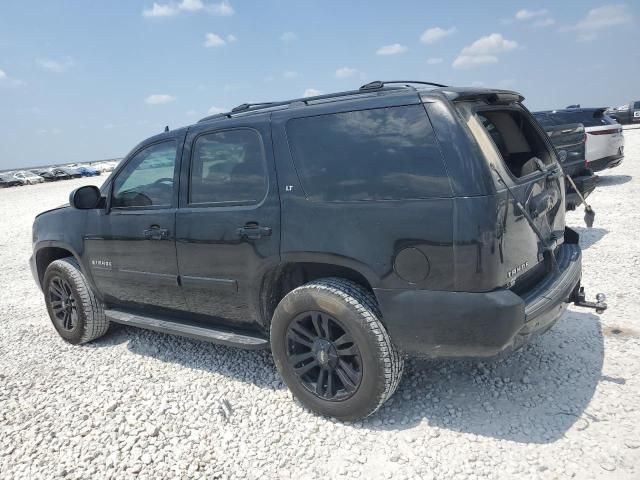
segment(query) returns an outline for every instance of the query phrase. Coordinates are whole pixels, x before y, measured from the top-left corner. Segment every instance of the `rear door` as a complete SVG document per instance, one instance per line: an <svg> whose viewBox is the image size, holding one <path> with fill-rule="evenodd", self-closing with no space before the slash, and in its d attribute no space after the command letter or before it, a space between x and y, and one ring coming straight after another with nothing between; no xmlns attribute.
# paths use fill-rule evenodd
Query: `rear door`
<svg viewBox="0 0 640 480"><path fill-rule="evenodd" d="M269 122L261 115L257 118L224 120L224 124L199 124L189 129L184 154L180 204L176 219L177 251L181 282L190 312L204 316L202 320L249 326L259 317L259 297L264 273L279 263L280 227L280 208Z"/></svg>

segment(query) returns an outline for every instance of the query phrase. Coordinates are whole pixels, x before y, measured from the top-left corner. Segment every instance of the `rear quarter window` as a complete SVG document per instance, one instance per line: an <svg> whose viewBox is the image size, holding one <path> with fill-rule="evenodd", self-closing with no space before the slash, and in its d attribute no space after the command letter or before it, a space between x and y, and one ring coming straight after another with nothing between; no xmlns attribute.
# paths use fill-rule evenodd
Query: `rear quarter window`
<svg viewBox="0 0 640 480"><path fill-rule="evenodd" d="M451 188L434 132L422 105L411 105L337 113L292 119L287 122L287 135L295 166L305 193L311 200L332 201L414 199L452 196Z"/></svg>

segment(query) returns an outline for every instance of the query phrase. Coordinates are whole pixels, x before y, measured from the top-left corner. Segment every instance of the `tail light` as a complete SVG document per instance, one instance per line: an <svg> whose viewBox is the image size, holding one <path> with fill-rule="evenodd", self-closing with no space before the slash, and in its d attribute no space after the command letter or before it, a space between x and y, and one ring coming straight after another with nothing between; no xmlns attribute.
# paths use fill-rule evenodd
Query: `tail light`
<svg viewBox="0 0 640 480"><path fill-rule="evenodd" d="M585 132L584 136L585 150L585 155L584 164L585 168L588 168L588 162L586 158L586 145L588 137L587 133Z"/></svg>
<svg viewBox="0 0 640 480"><path fill-rule="evenodd" d="M593 135L603 135L620 133L623 130L620 128L613 128L615 129L611 129L596 131L592 131L588 132L588 134Z"/></svg>

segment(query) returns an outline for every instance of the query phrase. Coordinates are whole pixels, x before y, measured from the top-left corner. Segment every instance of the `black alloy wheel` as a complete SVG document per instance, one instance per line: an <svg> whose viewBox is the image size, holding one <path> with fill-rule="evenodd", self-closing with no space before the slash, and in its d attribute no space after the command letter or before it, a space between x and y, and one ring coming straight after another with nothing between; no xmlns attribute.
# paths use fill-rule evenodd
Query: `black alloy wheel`
<svg viewBox="0 0 640 480"><path fill-rule="evenodd" d="M49 284L48 292L50 304L53 312L53 319L59 328L71 332L78 326L78 306L72 290L70 284L65 280L59 276L55 276L51 280Z"/></svg>
<svg viewBox="0 0 640 480"><path fill-rule="evenodd" d="M310 311L299 314L290 324L287 330L287 358L290 365L304 387L311 393L324 400L333 401L341 401L350 398L358 389L362 381L363 373L363 364L360 352L351 335L339 321L326 313L318 311Z"/></svg>

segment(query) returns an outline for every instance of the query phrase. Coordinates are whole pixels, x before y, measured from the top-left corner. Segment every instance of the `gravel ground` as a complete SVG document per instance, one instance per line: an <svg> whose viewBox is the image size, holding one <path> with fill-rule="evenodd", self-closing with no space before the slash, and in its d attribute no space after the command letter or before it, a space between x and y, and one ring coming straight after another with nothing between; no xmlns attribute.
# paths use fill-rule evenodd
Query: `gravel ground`
<svg viewBox="0 0 640 480"><path fill-rule="evenodd" d="M248 352L130 328L114 327L105 338L80 348L65 344L55 333L28 268L32 219L36 213L65 202L71 188L94 181L86 179L0 190L0 322L3 328L0 338L0 477L5 478L224 478L412 478L587 478L640 479L640 297L639 266L640 212L634 202L640 202L640 130L627 130L627 155L624 165L603 174L599 186L590 199L597 214L593 230L582 228L582 211L569 214L568 224L579 229L584 250L584 280L588 293L607 292L610 309L600 317L573 307L550 332L510 357L483 362L410 361L397 394L376 414L362 423L342 424L312 415L292 400L267 352Z"/></svg>

